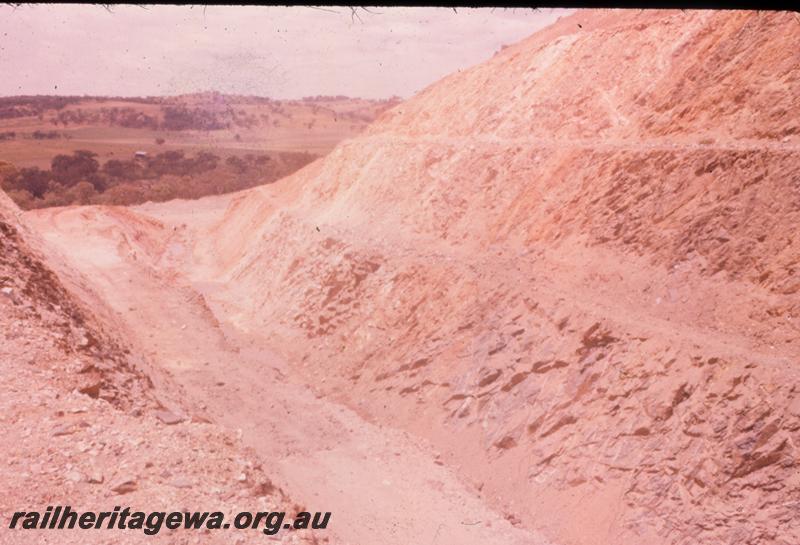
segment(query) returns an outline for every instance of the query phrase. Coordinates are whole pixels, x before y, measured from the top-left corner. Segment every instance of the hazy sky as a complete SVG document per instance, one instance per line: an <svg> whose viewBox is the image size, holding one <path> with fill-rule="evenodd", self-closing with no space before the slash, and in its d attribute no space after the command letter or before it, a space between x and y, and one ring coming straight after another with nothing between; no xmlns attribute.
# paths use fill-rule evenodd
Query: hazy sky
<svg viewBox="0 0 800 545"><path fill-rule="evenodd" d="M77 94L131 96L176 94L206 90L294 99L309 95L343 95L380 98L396 94L407 97L449 73L487 59L503 44L516 42L566 14L568 10L488 9L414 8L371 8L372 14L360 10L354 20L349 8L274 7L200 6L112 6L112 13L97 5L27 5L16 8L3 4L0 8L0 95L35 94Z"/></svg>

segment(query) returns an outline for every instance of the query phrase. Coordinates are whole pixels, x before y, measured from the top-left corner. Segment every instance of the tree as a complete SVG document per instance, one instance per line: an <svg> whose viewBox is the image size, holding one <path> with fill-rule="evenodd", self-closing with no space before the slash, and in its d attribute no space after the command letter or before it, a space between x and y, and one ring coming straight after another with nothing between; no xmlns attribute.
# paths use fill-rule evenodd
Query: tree
<svg viewBox="0 0 800 545"><path fill-rule="evenodd" d="M112 159L106 162L102 168L102 173L109 178L120 180L130 180L142 176L142 169L135 161Z"/></svg>
<svg viewBox="0 0 800 545"><path fill-rule="evenodd" d="M53 179L66 187L70 187L78 183L79 181L89 179L98 172L99 164L95 157L98 155L90 151L82 150L76 150L72 156L64 155L58 155L51 160L51 170Z"/></svg>
<svg viewBox="0 0 800 545"><path fill-rule="evenodd" d="M52 174L48 171L44 171L36 167L21 168L18 172L12 174L4 179L3 184L3 189L23 190L28 191L35 198L42 199L48 190Z"/></svg>
<svg viewBox="0 0 800 545"><path fill-rule="evenodd" d="M101 193L105 191L109 186L108 181L100 173L96 173L89 176L86 181L90 183L93 187L96 192Z"/></svg>

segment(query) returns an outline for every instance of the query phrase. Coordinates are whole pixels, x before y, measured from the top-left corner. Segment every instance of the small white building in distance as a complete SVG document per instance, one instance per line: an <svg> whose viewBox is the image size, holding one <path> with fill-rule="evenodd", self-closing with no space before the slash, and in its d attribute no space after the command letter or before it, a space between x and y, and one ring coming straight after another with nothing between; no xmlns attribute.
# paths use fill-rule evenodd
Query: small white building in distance
<svg viewBox="0 0 800 545"><path fill-rule="evenodd" d="M142 159L146 158L148 154L147 153L146 151L136 151L134 154L134 158L137 159Z"/></svg>

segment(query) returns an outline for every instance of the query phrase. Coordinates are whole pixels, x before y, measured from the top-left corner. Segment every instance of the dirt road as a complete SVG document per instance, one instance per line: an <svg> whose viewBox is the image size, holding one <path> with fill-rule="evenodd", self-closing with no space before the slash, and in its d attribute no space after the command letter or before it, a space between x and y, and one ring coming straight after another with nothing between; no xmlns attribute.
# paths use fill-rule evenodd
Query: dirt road
<svg viewBox="0 0 800 545"><path fill-rule="evenodd" d="M230 324L220 322L200 291L210 294L217 288L212 284L192 286L174 268L190 250L179 230L164 240L134 239L103 212L92 208L73 208L30 213L30 220L35 223L55 251L60 251L69 263L93 281L92 285L118 314L136 346L184 388L184 410L189 416L203 417L241 431L243 440L260 453L266 472L274 476L274 482L312 511L332 511L331 524L326 534L337 542L361 545L376 543L391 545L546 544L545 539L517 527L487 507L477 490L460 481L427 445L405 433L367 422L349 409L322 398L295 377L289 364L269 349L269 340L239 332Z"/></svg>

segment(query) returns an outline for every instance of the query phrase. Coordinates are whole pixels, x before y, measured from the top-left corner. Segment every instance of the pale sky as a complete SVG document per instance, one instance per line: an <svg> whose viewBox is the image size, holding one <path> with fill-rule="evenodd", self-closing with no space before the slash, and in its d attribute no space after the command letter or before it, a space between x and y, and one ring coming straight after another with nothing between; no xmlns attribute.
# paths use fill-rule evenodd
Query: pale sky
<svg viewBox="0 0 800 545"><path fill-rule="evenodd" d="M562 9L458 9L456 14L451 8L383 7L358 12L360 19L353 19L349 8L323 8L263 6L185 6L112 6L110 13L98 5L25 5L15 8L0 4L0 95L41 94L138 96L179 94L207 90L279 98L298 98L309 95L344 95L378 99L397 94L406 98L447 74L488 59L504 44L515 43L570 12Z"/></svg>

